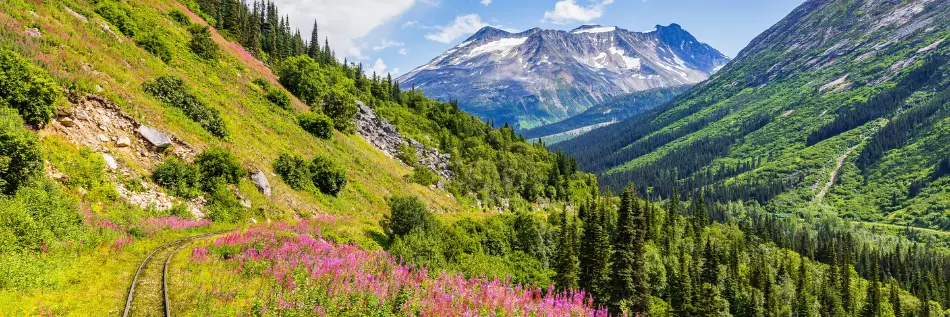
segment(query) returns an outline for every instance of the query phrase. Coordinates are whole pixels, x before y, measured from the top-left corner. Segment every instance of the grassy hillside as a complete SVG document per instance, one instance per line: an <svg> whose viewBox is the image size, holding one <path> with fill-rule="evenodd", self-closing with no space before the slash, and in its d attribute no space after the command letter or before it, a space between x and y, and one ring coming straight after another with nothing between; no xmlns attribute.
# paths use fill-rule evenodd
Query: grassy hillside
<svg viewBox="0 0 950 317"><path fill-rule="evenodd" d="M282 69L282 58L269 58L264 62L212 29L203 34L204 19L177 1L73 1L49 2L7 1L0 4L0 49L4 49L4 68L19 64L39 78L48 78L55 96L46 119L34 123L24 110L3 113L4 132L28 139L38 151L27 174L3 178L23 182L0 195L2 238L6 244L0 257L0 313L13 314L95 315L120 309L134 266L153 248L176 237L261 222L276 222L336 215L338 220L323 229L326 236L341 244L354 243L371 250L388 244L378 223L389 213L388 197L415 197L436 214L453 213L479 218L506 204L527 209L540 200L552 208L571 198L567 192L549 192L573 182L585 196L585 176L555 178L549 187L547 173L557 165L555 154L517 138L510 130L495 130L475 118L409 91L404 101L375 99L370 88L381 83L363 77L359 70L339 66L318 66L327 76L355 76L356 80L340 77L336 87L346 91L348 106L358 97L395 123L404 134L456 157L451 168L460 176L444 190L418 184L411 176L414 168L379 151L358 135L331 130L330 138L320 138L298 125L298 115L310 111L331 113L331 109L313 100L313 107L292 96L288 105L274 91L289 95L271 69ZM286 183L273 163L288 152L308 160L318 156L345 173L346 184L337 195L326 194L314 189L296 190ZM224 181L194 180L197 194L157 183L153 173L176 156L201 175L212 175L201 160L212 149L227 156L209 156L210 164L225 164L237 177ZM172 136L174 143L166 152L149 148L133 129L142 123ZM262 194L247 176L260 168L273 188L271 197ZM189 221L196 215L223 221L211 224L149 227L151 223ZM86 303L85 294L96 294L95 304ZM182 90L170 85L180 78ZM499 153L506 155L508 162L499 162ZM451 121L458 129L444 130ZM458 152L465 145L472 154ZM471 165L482 169L471 173Z"/></svg>
<svg viewBox="0 0 950 317"><path fill-rule="evenodd" d="M890 3L827 0L806 2L782 21L756 38L736 59L716 75L668 104L628 120L575 139L555 146L575 155L582 169L600 174L602 184L616 191L631 179L651 185L654 193L668 198L674 186L689 192L706 191L709 197L718 201L752 200L775 207L776 212L786 213L790 210L833 210L845 217L938 229L949 229L945 172L940 166L950 154L946 125L950 116L947 94L949 66L947 62L950 12L945 1L910 1Z"/></svg>

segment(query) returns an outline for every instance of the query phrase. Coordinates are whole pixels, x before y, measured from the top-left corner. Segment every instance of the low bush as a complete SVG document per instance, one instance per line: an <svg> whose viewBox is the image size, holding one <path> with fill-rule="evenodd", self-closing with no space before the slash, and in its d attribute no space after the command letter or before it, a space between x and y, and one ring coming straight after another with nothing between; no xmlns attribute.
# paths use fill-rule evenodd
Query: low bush
<svg viewBox="0 0 950 317"><path fill-rule="evenodd" d="M382 227L390 237L403 236L415 231L429 232L437 227L437 222L432 213L428 210L424 204L415 197L409 196L396 196L388 199L388 203L390 210L390 215L386 216L382 222Z"/></svg>
<svg viewBox="0 0 950 317"><path fill-rule="evenodd" d="M414 166L418 164L418 160L417 153L415 148L405 143L403 143L398 147L396 157L404 163L410 166Z"/></svg>
<svg viewBox="0 0 950 317"><path fill-rule="evenodd" d="M210 192L212 187L217 183L230 184L236 184L247 174L231 152L220 148L210 148L198 155L195 161L198 171L202 180L202 186L205 190Z"/></svg>
<svg viewBox="0 0 950 317"><path fill-rule="evenodd" d="M246 218L246 210L241 206L240 202L232 191L227 186L224 182L219 181L215 181L209 184L206 208L205 212L208 218L215 222L221 222L232 223Z"/></svg>
<svg viewBox="0 0 950 317"><path fill-rule="evenodd" d="M43 157L37 145L37 137L32 133L22 127L22 122L18 115L11 109L5 108L0 104L0 194L12 195L22 186L36 176L40 175L43 169Z"/></svg>
<svg viewBox="0 0 950 317"><path fill-rule="evenodd" d="M153 171L152 178L154 182L170 190L170 194L183 198L192 198L200 195L199 182L200 180L197 168L177 158L173 157L166 160Z"/></svg>
<svg viewBox="0 0 950 317"><path fill-rule="evenodd" d="M314 184L322 193L335 196L347 185L347 177L345 172L334 164L328 159L322 156L318 156L313 159L311 166L311 171Z"/></svg>
<svg viewBox="0 0 950 317"><path fill-rule="evenodd" d="M197 25L192 25L188 29L192 36L188 46L196 55L205 60L213 60L217 58L218 52L218 47L211 37L211 33L209 27Z"/></svg>
<svg viewBox="0 0 950 317"><path fill-rule="evenodd" d="M184 83L181 79L170 76L163 76L143 83L143 90L168 105L181 109L187 117L198 123L206 130L212 134L220 138L226 138L229 134L226 127L220 117L219 112L215 109L208 106L187 90Z"/></svg>
<svg viewBox="0 0 950 317"><path fill-rule="evenodd" d="M175 9L169 12L169 17L174 21L184 26L190 26L191 24L189 17L183 12L179 10Z"/></svg>
<svg viewBox="0 0 950 317"><path fill-rule="evenodd" d="M275 162L273 167L276 174L280 176L291 188L298 190L308 190L314 188L313 182L313 178L310 167L310 162L294 154L281 154Z"/></svg>
<svg viewBox="0 0 950 317"><path fill-rule="evenodd" d="M333 124L331 119L327 116L323 114L311 112L298 115L298 121L301 127L308 132L322 139L330 139L332 135Z"/></svg>
<svg viewBox="0 0 950 317"><path fill-rule="evenodd" d="M94 11L104 19L117 28L119 32L129 37L134 37L137 30L135 19L132 16L132 9L127 5L122 3L118 3L114 1L101 1Z"/></svg>
<svg viewBox="0 0 950 317"><path fill-rule="evenodd" d="M288 94L284 91L279 89L270 89L265 96L270 102L279 107L286 110L292 110L292 104L291 99Z"/></svg>
<svg viewBox="0 0 950 317"><path fill-rule="evenodd" d="M83 229L83 222L76 200L63 192L57 184L45 179L39 179L36 183L20 188L13 197L5 198L0 198L0 254L22 251L35 251L49 245L53 242L75 238Z"/></svg>
<svg viewBox="0 0 950 317"><path fill-rule="evenodd" d="M120 198L115 185L109 178L104 157L87 146L75 145L64 138L53 135L42 138L39 145L45 159L51 167L67 176L61 183L70 189L84 191L83 200L87 202L112 202ZM141 186L140 181L130 176L126 176L120 174L117 180L125 184L126 188L134 191Z"/></svg>
<svg viewBox="0 0 950 317"><path fill-rule="evenodd" d="M20 115L27 124L42 127L49 123L55 114L57 102L62 98L63 90L44 70L36 66L29 60L8 49L0 49L0 102L0 108L12 107L18 111Z"/></svg>
<svg viewBox="0 0 950 317"><path fill-rule="evenodd" d="M163 39L154 33L150 33L136 39L136 43L145 50L154 55L164 62L167 63L171 61L172 57L172 53L170 47Z"/></svg>
<svg viewBox="0 0 950 317"><path fill-rule="evenodd" d="M413 173L405 176L405 179L410 182L420 184L426 186L430 186L438 183L441 178L431 170L428 168L417 164L414 168Z"/></svg>
<svg viewBox="0 0 950 317"><path fill-rule="evenodd" d="M252 79L252 83L259 86L259 87L265 91L265 92L270 90L271 86L270 82L263 78L257 78L253 80Z"/></svg>

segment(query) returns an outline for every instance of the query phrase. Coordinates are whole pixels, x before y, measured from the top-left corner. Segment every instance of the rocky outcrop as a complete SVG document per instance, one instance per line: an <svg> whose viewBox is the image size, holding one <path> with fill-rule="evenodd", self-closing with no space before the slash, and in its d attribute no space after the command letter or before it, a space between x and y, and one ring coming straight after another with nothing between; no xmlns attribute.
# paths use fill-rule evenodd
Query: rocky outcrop
<svg viewBox="0 0 950 317"><path fill-rule="evenodd" d="M256 187L267 197L271 197L271 186L268 181L265 174L262 170L258 169L256 172L252 174L250 178Z"/></svg>
<svg viewBox="0 0 950 317"><path fill-rule="evenodd" d="M407 144L415 149L419 164L429 169L438 175L444 180L449 180L456 175L448 167L452 157L448 154L442 154L436 148L427 147L422 143L410 138L406 138L398 132L396 128L385 119L378 116L374 110L360 101L356 101L359 110L356 117L357 133L370 143L388 156L395 158L400 152L400 147Z"/></svg>

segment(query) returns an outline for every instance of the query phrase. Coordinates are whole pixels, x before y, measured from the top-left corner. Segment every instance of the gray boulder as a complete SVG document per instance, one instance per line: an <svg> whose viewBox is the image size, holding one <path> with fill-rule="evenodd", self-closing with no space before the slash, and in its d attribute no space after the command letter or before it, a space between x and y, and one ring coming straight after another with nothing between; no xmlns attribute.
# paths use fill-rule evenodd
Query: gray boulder
<svg viewBox="0 0 950 317"><path fill-rule="evenodd" d="M138 129L139 134L143 136L151 145L159 149L164 149L171 145L172 141L168 136L161 132L157 130L147 126L141 125Z"/></svg>
<svg viewBox="0 0 950 317"><path fill-rule="evenodd" d="M267 197L271 197L271 186L268 181L263 171L259 170L257 172L251 175L251 179L255 186Z"/></svg>

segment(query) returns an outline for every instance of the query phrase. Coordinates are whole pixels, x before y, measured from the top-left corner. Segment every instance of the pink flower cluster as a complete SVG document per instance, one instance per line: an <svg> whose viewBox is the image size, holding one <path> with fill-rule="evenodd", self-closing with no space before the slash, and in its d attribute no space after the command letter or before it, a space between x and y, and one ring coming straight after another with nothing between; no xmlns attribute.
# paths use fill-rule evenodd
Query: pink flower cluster
<svg viewBox="0 0 950 317"><path fill-rule="evenodd" d="M553 288L545 290L513 284L508 281L477 278L466 278L460 275L443 273L431 276L426 270L404 265L384 252L362 250L352 245L338 245L319 238L319 231L314 222L302 221L293 225L283 223L255 226L243 232L229 234L216 240L210 246L195 248L192 253L193 261L204 263L224 258L227 263L233 263L246 274L261 274L273 282L273 290L266 308L281 313L299 312L320 315L333 315L343 312L372 312L385 311L403 315L440 316L607 316L607 311L594 308L589 298L582 292L556 293Z"/></svg>
<svg viewBox="0 0 950 317"><path fill-rule="evenodd" d="M200 220L185 219L174 216L169 217L151 218L144 219L142 222L146 232L150 233L154 233L165 230L183 230L198 227L204 227L212 224L212 222L204 219Z"/></svg>

